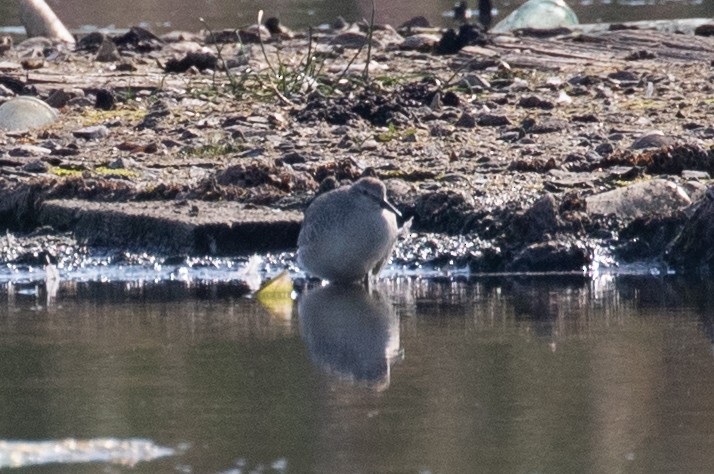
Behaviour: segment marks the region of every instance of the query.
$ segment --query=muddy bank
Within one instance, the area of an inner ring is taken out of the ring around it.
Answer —
[[[344,25],[340,28],[311,32],[265,31],[255,28],[237,32],[173,33],[160,38],[138,28],[112,39],[95,33],[81,39],[73,51],[37,39],[11,47],[0,58],[0,102],[19,94],[36,95],[60,110],[59,119],[52,125],[30,131],[0,131],[0,227],[21,234],[42,227],[70,233],[84,245],[191,255],[237,255],[294,248],[301,212],[316,193],[367,174],[380,177],[410,226],[396,249],[395,262],[404,265],[466,266],[474,271],[559,271],[638,260],[658,260],[690,268],[706,250],[696,236],[708,239],[707,220],[701,218],[714,165],[714,38],[649,30],[560,31],[555,35],[488,35],[478,31],[462,48],[448,55],[439,46],[441,31],[427,28],[376,28],[369,49],[366,25]]]

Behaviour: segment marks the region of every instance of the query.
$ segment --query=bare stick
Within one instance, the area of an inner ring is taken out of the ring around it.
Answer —
[[[371,0],[371,16],[370,20],[367,41],[368,39],[367,50],[367,57],[365,65],[364,74],[364,78],[365,82],[369,82],[369,67],[371,59],[372,42],[373,36],[376,7],[375,4],[375,0]]]

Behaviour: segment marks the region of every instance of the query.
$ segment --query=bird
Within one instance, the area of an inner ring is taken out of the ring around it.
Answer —
[[[308,274],[333,283],[349,283],[366,282],[369,287],[369,275],[377,276],[389,258],[398,235],[397,218],[402,214],[386,199],[386,187],[378,178],[364,177],[350,185],[339,187],[316,197],[306,209],[298,238],[297,264]]]

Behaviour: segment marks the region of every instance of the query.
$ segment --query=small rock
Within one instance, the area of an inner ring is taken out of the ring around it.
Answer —
[[[106,89],[101,89],[97,91],[95,104],[95,108],[103,110],[110,110],[114,107],[115,101],[114,94],[113,96],[112,92]]]
[[[487,80],[476,74],[468,74],[461,79],[458,84],[461,86],[467,87],[472,90],[477,89],[491,89],[491,84]]]
[[[332,23],[331,25],[332,29],[337,30],[335,31],[341,30],[347,27],[349,25],[346,21],[342,16],[338,16]]]
[[[92,107],[94,104],[90,99],[84,96],[79,96],[71,98],[66,105],[72,107],[84,108],[88,107]]]
[[[91,126],[82,128],[73,132],[74,137],[90,140],[104,138],[109,135],[109,130],[106,126],[102,125],[95,126]]]
[[[23,171],[31,173],[43,173],[48,171],[49,167],[46,163],[40,160],[33,160],[22,167]]]
[[[704,24],[699,26],[694,30],[694,34],[698,36],[714,36],[714,23],[707,23],[709,24]]]
[[[512,91],[510,92],[527,91],[530,89],[530,84],[527,80],[520,78],[517,77],[513,78],[509,88]]]
[[[653,59],[657,57],[656,53],[646,50],[637,50],[639,51],[634,51],[627,55],[624,59],[630,61],[642,60],[647,59]]]
[[[12,149],[8,151],[9,156],[16,157],[29,157],[41,155],[47,155],[51,153],[50,149],[34,145],[24,144]]]
[[[64,147],[60,147],[56,148],[51,151],[51,155],[58,156],[77,156],[80,152],[79,148],[76,144],[72,143]]]
[[[61,89],[54,89],[50,94],[46,101],[46,103],[52,107],[59,109],[65,106],[69,101],[71,97],[68,93]]]
[[[701,180],[708,181],[711,177],[709,173],[705,171],[691,170],[683,170],[681,174],[682,178],[688,180]]]
[[[425,52],[432,50],[439,40],[439,36],[434,34],[415,34],[405,38],[399,46],[400,49],[405,50],[413,50]]]
[[[164,42],[150,31],[144,28],[134,26],[136,27],[131,27],[129,31],[122,35],[116,37],[112,40],[118,48],[124,50],[129,50],[143,52],[154,51],[163,48]]]
[[[631,71],[627,70],[616,71],[611,73],[607,76],[609,79],[617,81],[621,83],[631,84],[639,82],[640,78],[637,74]]]
[[[598,85],[595,89],[595,97],[599,99],[607,99],[613,97],[614,94],[611,88],[602,85]]]
[[[476,119],[470,114],[464,112],[459,118],[455,124],[457,127],[470,128],[474,128],[476,125]]]
[[[529,133],[536,134],[544,134],[556,132],[565,129],[567,126],[567,124],[561,120],[555,119],[547,119],[540,123],[537,123],[528,129]]]
[[[78,51],[97,52],[105,40],[108,39],[104,33],[98,32],[92,32],[79,39],[76,45],[76,50]]]
[[[556,231],[561,224],[560,218],[558,214],[558,205],[554,196],[550,193],[546,193],[540,198],[527,210],[521,215],[516,217],[511,225],[511,232],[518,240],[533,241],[541,240],[548,234]]]
[[[459,96],[455,92],[451,91],[448,91],[443,94],[443,96],[441,100],[443,105],[449,107],[459,107],[461,103]]]
[[[591,113],[589,114],[579,115],[575,115],[571,116],[571,120],[575,122],[588,123],[596,123],[600,122],[600,119],[595,115]]]
[[[31,57],[33,58],[22,59],[21,66],[26,70],[36,70],[44,67],[44,58]]]
[[[126,158],[120,157],[115,160],[107,164],[107,168],[116,170],[119,169],[124,169],[128,168],[132,161]]]
[[[362,47],[366,44],[368,38],[366,34],[358,31],[347,31],[338,35],[333,38],[332,43],[338,45],[342,46],[346,48],[354,49],[358,49]]]
[[[609,142],[605,142],[600,144],[593,150],[601,156],[606,157],[610,155],[614,150],[614,146]]]
[[[581,86],[574,86],[569,89],[569,95],[573,97],[575,97],[589,95],[590,93],[588,88]]]
[[[554,108],[554,103],[550,101],[542,99],[536,96],[527,96],[521,98],[518,103],[519,106],[525,108],[537,108],[546,110],[550,110]]]
[[[375,150],[379,148],[379,145],[377,141],[373,139],[369,139],[367,140],[366,140],[362,143],[361,148],[362,150],[371,151]]]
[[[200,71],[207,70],[214,70],[217,65],[218,59],[213,53],[201,51],[189,51],[182,59],[173,58],[169,59],[164,66],[165,72],[180,73],[185,72],[194,67]]]
[[[438,125],[436,125],[430,128],[430,135],[434,137],[446,137],[452,135],[453,131],[449,128]]]
[[[115,62],[121,60],[121,56],[116,46],[112,40],[106,37],[104,37],[95,57],[95,60],[99,62]]]
[[[572,104],[573,100],[565,91],[561,90],[558,95],[557,102],[558,104],[565,105]]]
[[[441,93],[437,92],[432,96],[429,106],[430,109],[433,110],[437,111],[441,109],[442,102],[441,101]]]
[[[297,152],[291,152],[284,155],[281,159],[283,163],[291,165],[308,162],[305,156]]]
[[[627,181],[632,181],[639,178],[643,176],[644,172],[642,168],[635,166],[614,166],[607,169],[607,176],[608,180]]]
[[[483,126],[499,126],[510,125],[511,121],[504,115],[488,114],[481,114],[478,119],[478,125]]]
[[[633,149],[659,148],[663,146],[671,145],[675,142],[673,138],[659,131],[655,131],[644,135],[638,138],[631,144],[630,148]]]
[[[409,143],[413,143],[417,142],[417,137],[416,133],[408,133],[404,135],[402,139],[402,142]]]
[[[499,138],[501,140],[507,142],[514,142],[522,138],[525,134],[522,130],[518,130],[514,131],[508,131],[502,134]]]
[[[568,83],[575,86],[592,86],[597,84],[601,82],[601,79],[596,76],[590,75],[577,75],[568,80]]]

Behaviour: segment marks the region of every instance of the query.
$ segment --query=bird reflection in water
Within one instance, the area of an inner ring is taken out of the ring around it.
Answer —
[[[375,289],[370,291],[359,285],[346,285],[331,284],[326,286],[312,289],[303,294],[298,304],[298,309],[301,332],[311,357],[320,368],[334,376],[368,385],[379,390],[386,389],[389,385],[391,365],[401,358],[398,317],[389,301]]]

